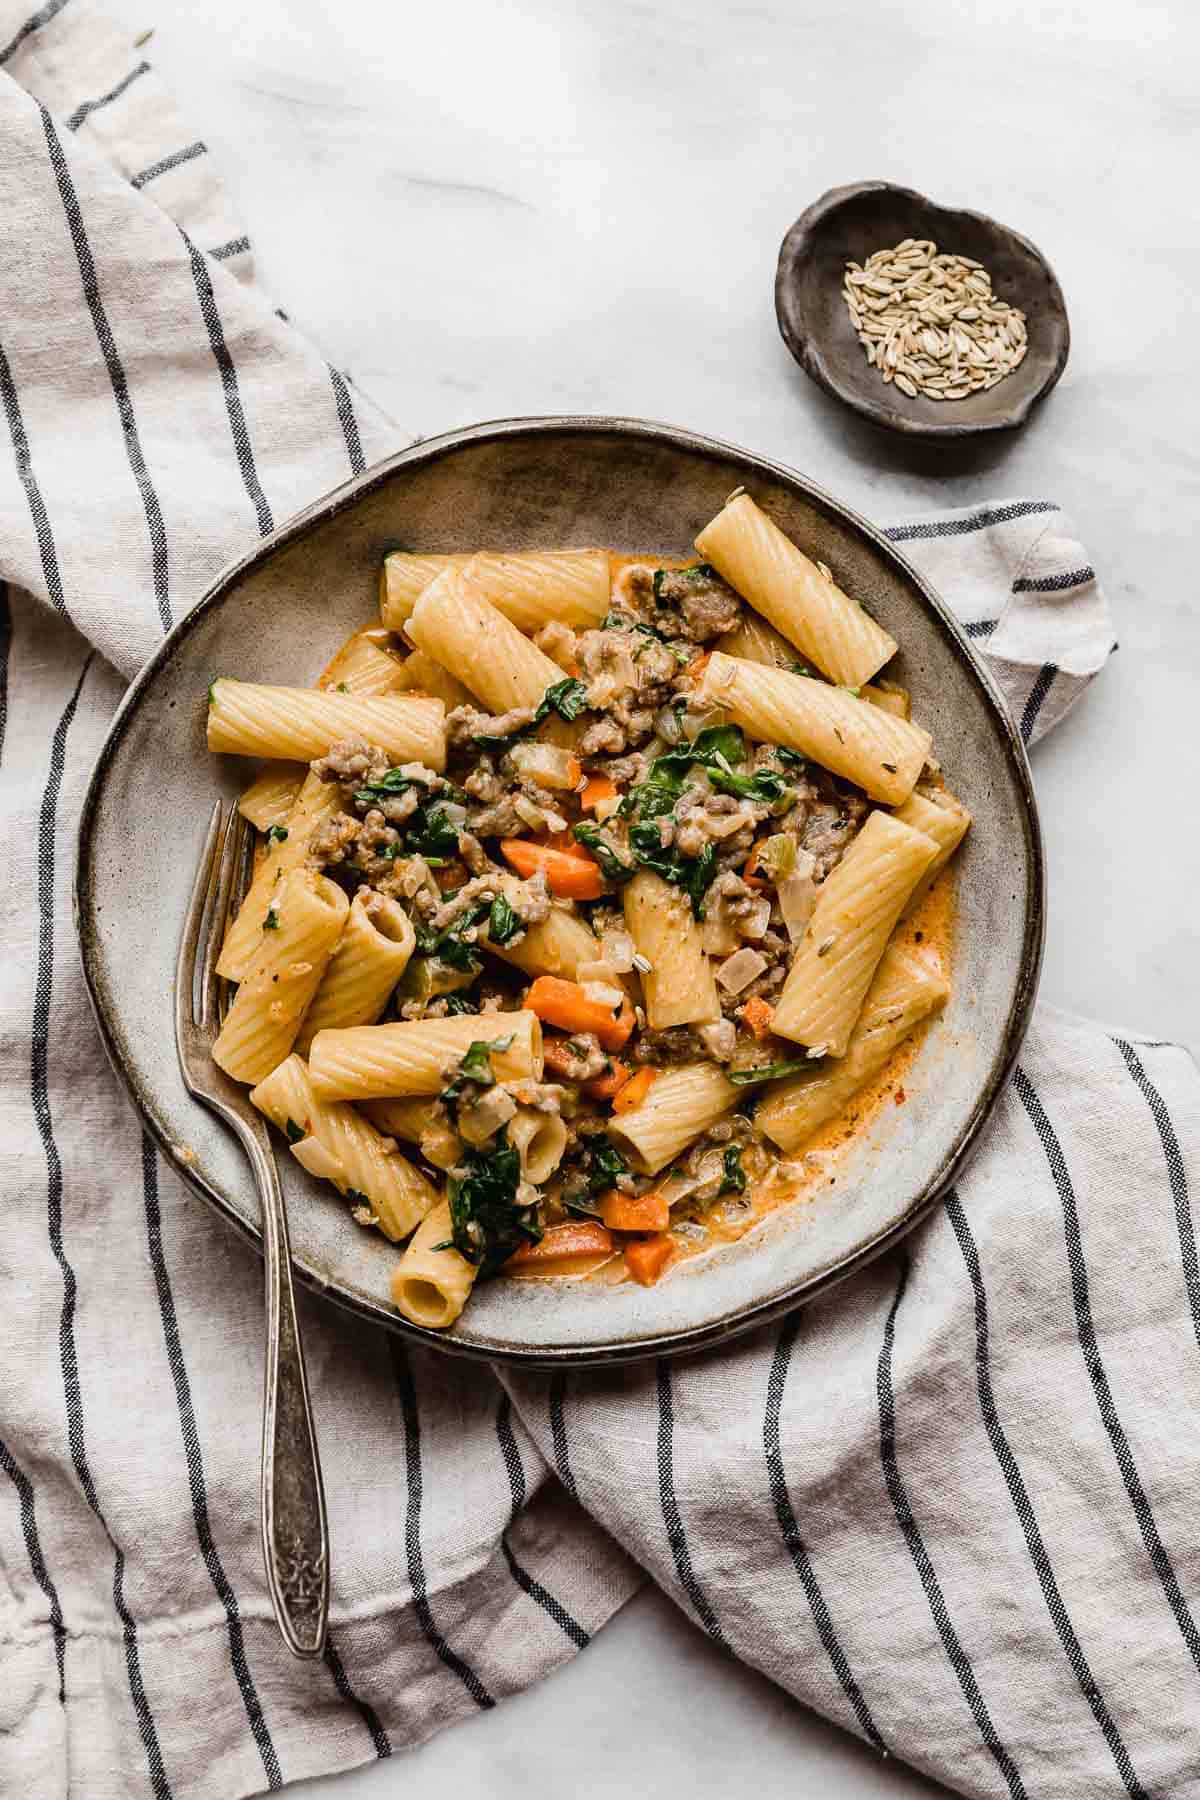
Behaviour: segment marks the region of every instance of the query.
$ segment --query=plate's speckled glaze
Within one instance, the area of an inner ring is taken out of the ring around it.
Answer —
[[[1020,234],[981,213],[940,206],[914,190],[875,180],[832,189],[807,208],[783,238],[774,291],[780,333],[796,360],[820,386],[872,421],[911,436],[951,443],[979,433],[1018,427],[1060,378],[1069,356],[1070,334],[1065,302],[1053,269],[1037,247]],[[995,294],[1025,311],[1029,350],[1018,368],[995,386],[953,402],[906,396],[868,364],[841,293],[845,265],[909,238],[934,240],[940,251],[968,255],[983,263],[992,277]]]
[[[75,900],[86,977],[108,1053],[158,1142],[187,1182],[251,1240],[259,1240],[258,1206],[240,1150],[215,1118],[189,1098],[177,1067],[171,1025],[173,968],[188,891],[214,794],[232,799],[245,783],[247,766],[205,750],[205,692],[215,671],[266,682],[308,683],[349,631],[375,615],[379,560],[385,549],[594,545],[688,555],[694,534],[743,483],[788,531],[873,610],[903,646],[900,668],[953,783],[976,817],[961,858],[954,995],[907,1081],[909,1105],[883,1109],[841,1170],[836,1197],[777,1211],[737,1244],[687,1263],[654,1288],[492,1282],[479,1289],[455,1331],[439,1336],[404,1324],[387,1304],[387,1282],[397,1252],[378,1235],[356,1229],[336,1201],[281,1152],[297,1275],[365,1316],[457,1353],[532,1362],[605,1361],[684,1350],[734,1334],[821,1290],[893,1242],[933,1204],[968,1154],[1015,1057],[1031,1008],[1041,956],[1044,867],[1025,753],[995,694],[939,601],[880,534],[791,471],[710,439],[640,421],[570,418],[493,422],[420,443],[348,484],[274,534],[222,577],[196,609],[174,629],[121,704],[90,784],[80,830]]]

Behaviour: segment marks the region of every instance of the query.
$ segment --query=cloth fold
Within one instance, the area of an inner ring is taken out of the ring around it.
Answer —
[[[1193,1527],[1191,1427],[1200,1399],[1200,1279],[1189,1197],[1200,1125],[1200,1083],[1185,1051],[1041,1010],[984,1144],[946,1203],[896,1251],[800,1314],[699,1359],[561,1376],[497,1373],[412,1349],[305,1296],[301,1301],[335,1542],[331,1647],[323,1666],[295,1665],[278,1642],[262,1572],[255,1482],[262,1311],[258,1262],[163,1168],[108,1071],[84,999],[70,923],[70,844],[86,777],[127,679],[227,561],[310,499],[404,441],[255,289],[250,245],[197,134],[178,116],[140,49],[81,0],[49,0],[35,14],[0,0],[0,579],[4,579],[0,794],[8,878],[0,898],[0,1138],[8,1249],[0,1275],[0,1792],[55,1799],[140,1794],[221,1800],[393,1753],[535,1681],[581,1649],[648,1574],[708,1635],[841,1725],[971,1795],[1094,1797],[1200,1792],[1200,1552]],[[1107,658],[1112,627],[1086,552],[1053,502],[1032,498],[896,523],[890,535],[956,608],[1029,743],[1060,719]]]

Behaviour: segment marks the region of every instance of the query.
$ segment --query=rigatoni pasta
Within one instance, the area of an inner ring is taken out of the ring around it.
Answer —
[[[746,492],[732,497],[695,540],[697,551],[720,572],[723,578],[832,681],[849,686],[862,685],[896,654],[896,641],[788,538]]]
[[[366,626],[337,648],[313,689],[215,680],[207,716],[213,749],[267,758],[239,804],[260,835],[250,890],[226,936],[218,971],[237,986],[214,1054],[285,1138],[293,1165],[337,1189],[357,1222],[407,1246],[392,1275],[392,1303],[415,1326],[450,1327],[479,1279],[499,1275],[651,1283],[713,1240],[738,1236],[826,1158],[782,1162],[824,1124],[840,1145],[885,1093],[891,1059],[949,995],[951,860],[971,821],[967,807],[944,786],[930,733],[910,721],[910,696],[889,635],[743,493],[696,539],[701,563],[591,549],[395,551],[381,570],[381,624]]]

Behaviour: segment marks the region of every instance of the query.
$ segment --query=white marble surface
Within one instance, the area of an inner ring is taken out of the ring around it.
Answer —
[[[1109,592],[1122,650],[1073,717],[1035,756],[1051,872],[1044,996],[1059,1005],[1200,1045],[1200,831],[1180,827],[1198,769],[1189,727],[1200,704],[1200,619],[1192,544],[1200,485],[1190,333],[1200,254],[1194,183],[1200,127],[1194,92],[1200,16],[1187,0],[1014,0],[1002,9],[978,0],[862,0],[458,0],[453,7],[311,0],[119,0],[131,28],[157,27],[151,49],[224,169],[256,244],[262,278],[297,323],[414,434],[504,414],[579,410],[638,413],[724,436],[787,460],[875,517],[1020,493],[1053,497],[1069,509]],[[907,448],[846,416],[792,366],[776,333],[770,292],[778,241],[798,211],[829,184],[882,175],[993,213],[1032,236],[1055,262],[1071,310],[1075,349],[1060,389],[1022,435],[952,454]],[[560,1794],[722,1797],[753,1784],[760,1799],[932,1795],[932,1785],[868,1754],[717,1654],[661,1597],[638,1599],[582,1658],[542,1688],[407,1757],[307,1789],[321,1800],[427,1800],[450,1785],[503,1800]]]

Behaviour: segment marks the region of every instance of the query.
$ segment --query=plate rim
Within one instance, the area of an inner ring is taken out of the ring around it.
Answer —
[[[531,1369],[613,1365],[710,1349],[809,1303],[887,1252],[930,1213],[968,1161],[1005,1086],[1029,1027],[1041,969],[1046,923],[1044,843],[1026,747],[987,668],[977,659],[964,630],[932,586],[880,529],[788,464],[684,427],[623,415],[543,414],[490,419],[417,440],[311,502],[221,570],[192,609],[174,625],[131,683],[112,717],[88,780],[76,829],[72,900],[74,924],[88,997],[106,1055],[143,1125],[183,1182],[261,1255],[261,1232],[230,1208],[222,1194],[184,1156],[136,1081],[108,1015],[97,959],[92,854],[94,827],[110,766],[139,700],[184,641],[241,577],[387,483],[397,471],[427,463],[472,444],[553,435],[616,434],[737,461],[756,474],[789,486],[863,536],[912,583],[944,635],[967,679],[978,687],[1000,733],[1016,783],[1027,852],[1026,913],[1017,983],[999,1053],[938,1168],[900,1216],[868,1242],[793,1287],[724,1317],[664,1333],[625,1340],[539,1347],[470,1343],[415,1325],[388,1307],[338,1287],[292,1252],[293,1274],[305,1287],[365,1320],[452,1356]]]

